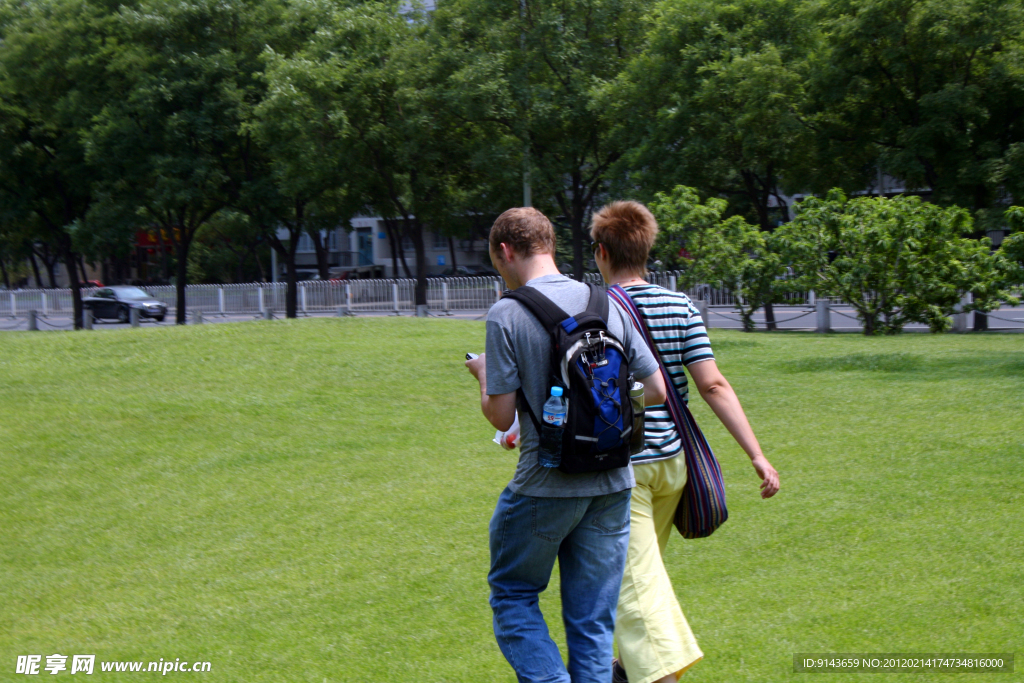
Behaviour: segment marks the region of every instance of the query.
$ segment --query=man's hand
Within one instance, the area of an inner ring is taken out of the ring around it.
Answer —
[[[506,431],[511,428],[516,414],[516,392],[492,396],[487,394],[486,369],[486,354],[481,354],[478,358],[467,360],[465,364],[470,373],[477,379],[480,385],[481,397],[481,410],[487,420],[497,429],[501,431]]]
[[[779,476],[777,471],[763,455],[757,455],[751,461],[753,466],[758,475],[762,479],[762,483],[760,487],[762,498],[765,499],[772,497],[777,493],[780,487]]]
[[[471,374],[477,379],[480,384],[482,393],[486,393],[486,354],[484,353],[475,358],[465,361],[465,365]]]

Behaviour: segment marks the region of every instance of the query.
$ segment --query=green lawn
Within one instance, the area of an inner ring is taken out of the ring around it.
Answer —
[[[485,327],[480,322],[378,318],[282,321],[81,333],[6,333],[0,337],[0,680],[11,680],[19,654],[96,654],[100,679],[131,680],[139,675],[99,672],[99,660],[210,660],[212,672],[169,676],[209,681],[510,682],[515,680],[492,638],[487,593],[487,526],[496,498],[514,470],[514,456],[489,442],[494,433],[479,414],[476,387],[460,361],[466,351],[482,351]],[[725,682],[805,680],[791,669],[796,652],[1024,652],[1024,337],[1012,335],[863,337],[713,332],[720,367],[736,388],[769,458],[781,473],[782,491],[769,502],[759,499],[754,471],[698,398],[694,411],[722,461],[729,497],[731,519],[709,540],[673,539],[666,556],[682,605],[707,656],[684,680]],[[1014,674],[958,675],[955,680],[1022,681],[1023,661]],[[553,628],[560,636],[556,584],[542,600]],[[873,682],[947,680],[937,675],[877,674]],[[814,674],[814,682],[861,680],[856,674]]]

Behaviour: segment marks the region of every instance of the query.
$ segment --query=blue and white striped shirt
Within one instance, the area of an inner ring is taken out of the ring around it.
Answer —
[[[707,333],[699,312],[686,294],[671,291],[656,285],[647,284],[624,287],[640,312],[678,393],[684,403],[688,403],[688,381],[684,367],[697,362],[714,359]],[[678,455],[682,449],[682,443],[666,405],[647,406],[645,413],[645,450],[631,458],[634,464],[664,460]]]

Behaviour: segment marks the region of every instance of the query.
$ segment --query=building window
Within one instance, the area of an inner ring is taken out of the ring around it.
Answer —
[[[433,249],[438,250],[448,249],[448,239],[445,235],[438,233],[433,233]]]
[[[297,248],[297,252],[304,253],[309,253],[315,251],[312,239],[308,233],[304,232],[300,234]]]

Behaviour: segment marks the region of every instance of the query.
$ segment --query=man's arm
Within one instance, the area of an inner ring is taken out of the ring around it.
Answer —
[[[632,324],[629,317],[617,302],[611,301],[610,306],[620,317],[623,328],[622,340],[629,353],[629,367],[632,372],[637,372],[653,368],[653,372],[648,376],[637,379],[644,387],[644,407],[664,404],[667,398],[667,388],[658,363],[647,344],[645,339]]]
[[[481,409],[484,416],[497,430],[506,431],[511,428],[515,418],[516,408],[516,392],[494,395],[487,395],[486,366],[485,353],[476,358],[466,361],[465,365],[478,381],[480,385],[481,397]]]

